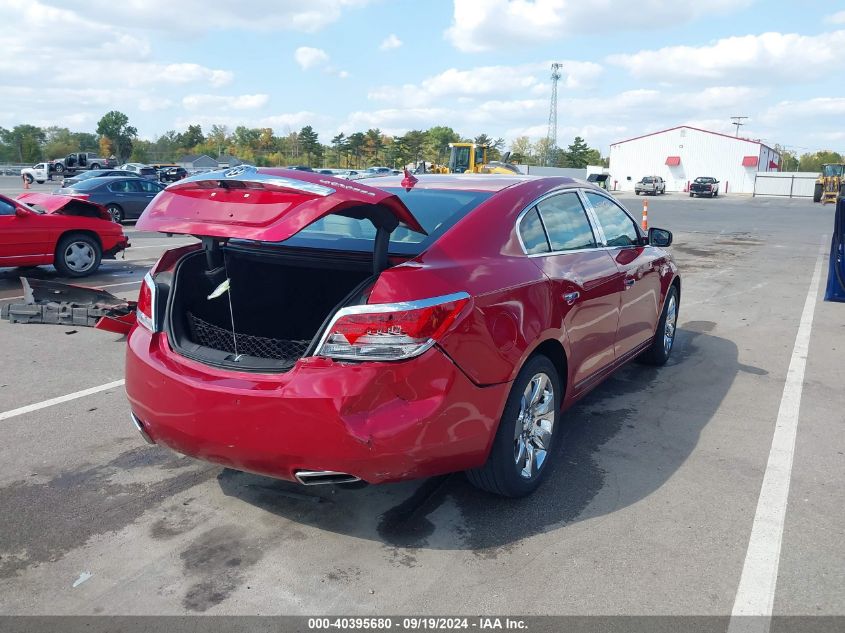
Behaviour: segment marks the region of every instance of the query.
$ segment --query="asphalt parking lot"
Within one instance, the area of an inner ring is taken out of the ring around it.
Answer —
[[[674,231],[673,251],[684,275],[678,337],[672,360],[663,368],[628,365],[567,413],[557,465],[537,494],[523,500],[504,500],[476,491],[460,473],[429,480],[364,488],[302,487],[223,469],[144,444],[130,422],[127,403],[120,384],[58,404],[3,418],[3,413],[122,379],[124,343],[120,336],[83,328],[0,323],[4,364],[0,380],[0,612],[6,614],[446,614],[450,613],[730,615],[741,587],[759,499],[795,347],[807,298],[814,311],[799,391],[801,398],[782,541],[761,540],[762,553],[776,562],[775,615],[842,615],[845,590],[845,433],[845,305],[821,302],[822,288],[811,286],[820,261],[823,287],[834,210],[803,200],[728,196],[712,200],[672,194],[649,199],[649,224]],[[127,226],[132,245],[125,260],[109,261],[86,283],[132,298],[146,270],[164,249],[192,239],[141,233]],[[0,302],[20,296],[19,270],[0,270]],[[627,193],[619,198],[637,215],[643,200]],[[18,193],[18,183],[10,178],[0,192]],[[54,279],[52,267],[25,273]]]

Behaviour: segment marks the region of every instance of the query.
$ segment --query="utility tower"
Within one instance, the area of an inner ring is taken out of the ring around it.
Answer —
[[[556,155],[557,145],[557,93],[558,83],[561,77],[561,72],[562,64],[556,62],[551,64],[551,70],[552,88],[550,104],[546,149],[546,155],[543,162],[548,166],[553,166]]]

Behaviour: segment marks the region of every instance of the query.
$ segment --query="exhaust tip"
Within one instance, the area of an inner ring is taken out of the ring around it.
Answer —
[[[361,482],[360,478],[351,474],[334,471],[316,471],[300,470],[295,473],[295,477],[300,484],[307,485],[338,484]]]
[[[144,439],[148,444],[155,445],[156,443],[149,435],[145,429],[143,424],[139,418],[133,413],[135,412],[130,412],[131,419],[135,427]]]

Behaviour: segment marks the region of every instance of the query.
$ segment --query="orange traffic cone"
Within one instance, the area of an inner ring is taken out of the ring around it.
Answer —
[[[644,198],[643,203],[642,219],[641,226],[644,231],[648,231],[648,200]]]

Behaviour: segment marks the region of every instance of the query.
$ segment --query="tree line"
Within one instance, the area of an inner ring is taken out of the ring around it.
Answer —
[[[450,126],[435,126],[425,130],[411,130],[402,135],[389,135],[376,128],[349,134],[339,133],[324,144],[311,125],[279,134],[272,128],[229,127],[225,125],[212,125],[206,133],[199,124],[190,125],[183,131],[169,130],[154,140],[141,139],[125,113],[111,110],[100,119],[95,132],[72,132],[67,128],[57,126],[43,127],[23,123],[9,130],[0,127],[0,163],[31,163],[63,157],[70,153],[90,151],[117,158],[119,162],[175,162],[185,155],[233,156],[246,163],[263,166],[307,165],[313,167],[336,167],[357,169],[377,165],[396,167],[423,161],[444,165],[448,160],[450,142],[472,142],[490,147],[488,160],[501,160],[506,149],[506,140],[482,133],[470,138],[463,137]],[[590,148],[582,137],[576,137],[566,149],[551,149],[545,138],[533,143],[524,135],[513,140],[508,148],[511,162],[582,168],[589,164],[606,164],[598,150]]]

